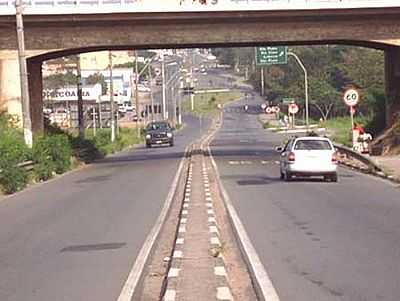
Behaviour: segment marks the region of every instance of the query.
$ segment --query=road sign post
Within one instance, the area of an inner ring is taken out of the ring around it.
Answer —
[[[358,90],[354,88],[350,88],[346,90],[345,91],[343,95],[343,99],[346,105],[349,106],[350,112],[351,125],[352,139],[352,145],[354,148],[355,143],[357,142],[355,138],[354,131],[354,120],[355,106],[358,104],[360,97]]]
[[[265,85],[264,84],[265,80],[264,67],[265,65],[286,64],[287,62],[287,46],[279,46],[277,47],[256,47],[255,53],[256,61],[256,65],[261,67],[261,96],[265,95],[264,94],[264,89]]]
[[[288,105],[288,109],[289,117],[291,114],[292,118],[291,117],[292,124],[292,128],[296,127],[295,126],[295,116],[298,112],[299,111],[299,107],[294,103],[292,103]]]

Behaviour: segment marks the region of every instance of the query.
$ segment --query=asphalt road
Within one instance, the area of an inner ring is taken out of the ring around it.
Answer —
[[[28,300],[32,301],[89,300],[105,301],[116,300],[144,241],[159,215],[186,145],[195,138],[200,136],[199,121],[191,117],[186,117],[186,128],[176,134],[174,147],[146,149],[142,147],[111,157],[85,168],[44,184],[36,186],[14,196],[0,200],[0,301],[15,301]]]
[[[358,301],[377,300],[396,301],[400,300],[400,189],[394,185],[379,179],[364,175],[345,169],[339,168],[339,183],[325,183],[319,180],[301,180],[287,183],[279,180],[278,154],[274,151],[274,147],[280,144],[284,137],[262,130],[256,119],[256,114],[245,113],[243,109],[245,101],[226,107],[223,126],[212,143],[211,148],[220,171],[222,180],[257,252],[265,267],[282,301],[324,301],[339,300]],[[248,100],[249,105],[259,102],[254,100]]]

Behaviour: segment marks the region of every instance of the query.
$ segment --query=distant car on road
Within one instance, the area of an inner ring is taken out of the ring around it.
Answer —
[[[332,143],[328,138],[318,137],[300,137],[298,138],[290,139],[284,147],[277,147],[276,150],[281,153],[280,160],[280,178],[289,181],[294,177],[323,176],[324,180],[329,180],[333,182],[338,182],[337,167],[337,154],[335,148]]]
[[[174,140],[173,129],[167,121],[159,121],[155,122],[152,122],[147,125],[146,130],[146,147],[149,148],[153,146],[151,145],[158,145],[167,144],[171,146],[175,145],[174,144]]]

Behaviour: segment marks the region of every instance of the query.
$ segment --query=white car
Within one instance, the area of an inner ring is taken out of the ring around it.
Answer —
[[[280,160],[280,171],[281,179],[288,181],[295,177],[323,176],[324,180],[329,180],[333,182],[338,182],[337,167],[337,155],[335,147],[328,138],[318,137],[300,137],[298,138],[290,139],[284,147],[277,147],[276,150],[281,153]]]

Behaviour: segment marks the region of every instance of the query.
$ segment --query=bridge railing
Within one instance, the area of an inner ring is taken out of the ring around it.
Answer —
[[[210,0],[206,2],[209,4],[203,5],[198,1],[188,0],[176,0],[176,4],[171,1],[153,0],[24,0],[24,14],[79,14],[102,13],[135,12],[170,12],[193,11],[226,11],[249,10],[282,10],[311,9],[332,8],[330,9],[367,7],[400,7],[399,1],[387,0],[218,0],[216,5]],[[15,14],[15,0],[0,0],[0,15],[11,15]]]

